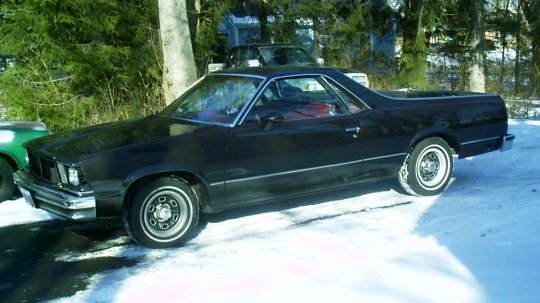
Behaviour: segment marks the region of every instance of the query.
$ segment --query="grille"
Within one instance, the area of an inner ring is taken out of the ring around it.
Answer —
[[[55,161],[50,159],[38,156],[30,152],[28,156],[29,158],[29,166],[30,170],[35,176],[44,181],[54,184],[60,184],[61,180],[56,163]]]

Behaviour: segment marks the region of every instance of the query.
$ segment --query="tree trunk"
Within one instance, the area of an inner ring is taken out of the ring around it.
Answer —
[[[532,0],[526,1],[523,0],[521,1],[525,17],[526,20],[531,32],[530,33],[531,38],[532,54],[531,67],[529,83],[530,86],[529,91],[532,97],[540,97],[540,16],[538,13],[540,10],[540,1],[536,0]]]
[[[514,66],[514,95],[519,96],[521,88],[521,51],[523,47],[522,31],[523,29],[522,23],[523,18],[523,14],[521,6],[521,1],[518,1],[517,11],[517,17],[519,21],[519,29],[516,33],[516,54]]]
[[[271,42],[270,31],[268,23],[268,11],[269,9],[267,0],[264,0],[260,2],[260,4],[258,13],[258,17],[260,26],[260,42],[263,43],[269,43]]]
[[[499,80],[500,84],[500,89],[502,90],[504,86],[504,82],[506,71],[506,51],[508,46],[507,39],[507,30],[504,26],[501,32],[501,34],[502,45],[501,68]],[[508,19],[509,13],[509,5],[510,0],[506,0],[505,5],[505,19]]]
[[[532,87],[531,86],[532,96],[535,97],[540,97],[540,35],[540,29],[538,35],[533,35],[532,42],[532,51],[531,74],[531,78],[530,82]]]
[[[320,36],[319,32],[320,28],[320,23],[318,17],[314,17],[312,18],[313,26],[313,34],[314,36],[313,41],[312,56],[317,59],[322,57],[322,53],[320,47]]]
[[[484,57],[485,41],[485,34],[483,21],[484,7],[484,0],[474,0],[472,3],[470,15],[471,19],[470,30],[470,35],[471,67],[469,71],[470,79],[470,91],[485,93]]]
[[[190,35],[193,47],[195,48],[195,45],[197,29],[199,25],[199,20],[201,8],[201,5],[200,0],[186,0],[186,6],[189,25],[190,31]]]
[[[165,100],[168,105],[173,101],[188,87],[197,79],[197,75],[191,39],[186,0],[158,0],[160,29],[163,52],[164,63],[163,70],[163,85]]]
[[[520,59],[521,53],[520,48],[521,40],[519,32],[516,38],[517,44],[516,51],[516,55],[514,67],[514,93],[516,96],[519,95],[521,87],[521,68]]]

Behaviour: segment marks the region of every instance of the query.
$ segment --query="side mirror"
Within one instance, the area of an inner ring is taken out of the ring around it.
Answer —
[[[278,112],[273,112],[263,117],[262,119],[265,123],[264,131],[272,131],[274,127],[274,124],[285,121],[284,120],[284,117],[282,113]]]

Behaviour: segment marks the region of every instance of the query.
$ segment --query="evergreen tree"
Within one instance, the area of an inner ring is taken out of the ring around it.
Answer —
[[[4,0],[0,6],[0,50],[16,56],[16,66],[7,70],[0,78],[4,100],[7,104],[9,119],[43,120],[52,130],[72,128],[118,118],[144,114],[161,107],[158,87],[161,77],[160,62],[161,54],[157,42],[159,37],[157,33],[158,15],[156,0],[126,1],[102,0],[89,1],[83,0],[61,1],[35,0]]]
[[[314,57],[324,57],[326,63],[330,65],[341,66],[349,68],[362,68],[370,55],[371,47],[370,35],[378,30],[372,21],[372,1],[364,0],[323,1],[314,6],[312,1],[280,0],[278,6],[283,17],[283,21],[276,24],[274,30],[277,42],[300,44],[295,31],[310,27],[313,31],[313,48],[312,53]],[[324,54],[320,50],[319,45],[323,45],[326,50]]]
[[[442,19],[445,8],[445,1],[439,0],[401,0],[397,1],[388,1],[394,3],[397,19],[403,34],[403,45],[400,66],[399,78],[401,85],[411,87],[427,87],[427,57],[429,53],[429,40],[433,31],[439,26]]]
[[[224,62],[227,51],[227,40],[220,30],[220,26],[224,18],[231,6],[231,0],[224,1],[220,0],[204,0],[200,2],[200,6],[197,13],[198,13],[197,24],[195,28],[195,32],[194,51],[196,64],[198,68],[198,75],[201,76],[206,73],[206,69],[210,59],[216,59],[216,62]],[[193,30],[190,32],[193,34]]]

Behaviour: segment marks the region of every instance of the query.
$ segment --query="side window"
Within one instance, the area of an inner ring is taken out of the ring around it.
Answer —
[[[246,119],[246,123],[259,123],[271,115],[278,115],[282,117],[284,121],[288,121],[329,117],[339,115],[349,114],[349,110],[347,106],[334,90],[328,83],[319,77],[296,77],[274,80],[268,85],[248,114]]]
[[[250,66],[250,60],[257,60],[258,58],[257,52],[253,49],[248,47],[240,47],[242,48],[237,48],[235,53],[233,55],[233,60],[232,67],[245,67]]]
[[[244,57],[244,61],[242,64],[242,66],[254,66],[261,65],[262,62],[261,61],[259,58],[258,52],[255,49],[251,48],[246,48],[245,50]]]
[[[243,67],[247,66],[247,61],[245,57],[246,51],[246,49],[244,48],[239,48],[236,57],[236,67]]]
[[[250,60],[254,60],[258,59],[258,57],[257,53],[254,49],[248,48],[245,53],[245,59]]]
[[[353,97],[342,89],[331,82],[328,82],[331,87],[335,90],[341,99],[345,102],[352,113],[357,113],[365,110],[368,108],[361,102],[360,102]]]

